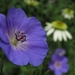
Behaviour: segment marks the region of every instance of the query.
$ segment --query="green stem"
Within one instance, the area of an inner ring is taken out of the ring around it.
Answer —
[[[47,70],[44,75],[48,75],[46,74],[51,70]]]
[[[3,52],[1,57],[0,58],[1,60],[3,58],[4,54],[4,52]]]
[[[3,67],[3,62],[1,58],[0,60],[0,75],[2,75]]]
[[[4,55],[4,52],[3,52],[0,58],[0,60],[2,60]]]
[[[61,46],[61,42],[58,41],[57,44],[59,48],[63,47]]]
[[[41,75],[42,71],[42,67],[39,74],[40,75]]]
[[[31,69],[31,74],[29,75],[33,75],[33,67],[34,66],[30,65]]]

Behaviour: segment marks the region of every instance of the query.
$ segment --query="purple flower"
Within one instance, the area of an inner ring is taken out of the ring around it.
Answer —
[[[0,36],[1,40],[0,42],[0,46],[9,60],[13,63],[17,65],[23,66],[21,65],[27,65],[29,63],[34,66],[39,66],[43,61],[46,56],[48,50],[48,46],[46,40],[46,33],[42,27],[40,21],[38,20],[34,17],[27,18],[27,17],[23,10],[19,8],[17,9],[13,7],[11,8],[10,8],[8,12],[7,19],[6,18],[3,14],[0,14]]]
[[[55,54],[52,56],[52,61],[49,65],[49,68],[54,71],[55,75],[62,75],[62,73],[67,73],[69,68],[68,61],[69,60],[65,57],[63,58]]]
[[[62,56],[65,55],[66,51],[65,50],[61,48],[57,48],[55,51],[55,54],[60,55],[58,56]]]

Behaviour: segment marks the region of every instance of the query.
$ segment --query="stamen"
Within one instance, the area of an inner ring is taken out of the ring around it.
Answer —
[[[24,33],[25,32],[21,32],[19,31],[15,34],[16,36],[17,41],[21,41],[21,43],[25,41],[26,41],[26,37]]]
[[[58,61],[56,61],[54,65],[56,68],[60,68],[61,66],[60,62]]]

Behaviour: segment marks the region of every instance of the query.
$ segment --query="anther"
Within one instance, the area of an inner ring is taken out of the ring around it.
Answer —
[[[25,41],[26,41],[26,37],[24,33],[25,32],[21,32],[19,31],[14,35],[16,35],[16,39],[19,41],[21,41],[21,43]]]

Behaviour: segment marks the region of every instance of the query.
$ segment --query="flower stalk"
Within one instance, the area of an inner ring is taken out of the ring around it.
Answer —
[[[3,62],[0,58],[0,75],[2,75],[3,67]]]

